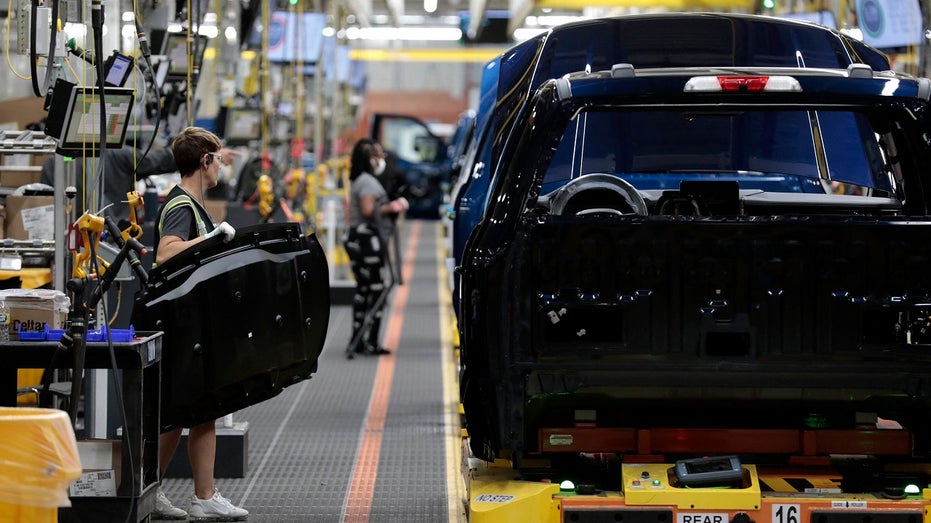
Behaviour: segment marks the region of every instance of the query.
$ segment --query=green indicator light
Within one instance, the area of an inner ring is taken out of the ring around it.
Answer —
[[[906,486],[904,490],[905,494],[918,494],[920,493],[920,489],[917,485],[913,484],[910,484]]]
[[[655,485],[657,486],[661,484],[661,481],[659,479],[656,479],[652,480],[653,485]]]
[[[827,419],[824,415],[816,413],[811,413],[806,416],[803,420],[807,428],[812,429],[827,428],[829,424]]]
[[[763,7],[766,9],[773,9],[775,6],[775,1],[773,0],[763,0]]]
[[[560,483],[560,490],[563,491],[571,491],[575,490],[575,486],[573,482],[570,480],[565,480]]]

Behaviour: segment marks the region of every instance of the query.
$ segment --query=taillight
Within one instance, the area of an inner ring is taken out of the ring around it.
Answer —
[[[790,76],[729,76],[699,76],[689,79],[684,88],[684,92],[771,92],[775,91],[788,92],[798,92],[802,90],[798,81]]]
[[[718,83],[723,91],[760,91],[764,90],[769,79],[769,76],[755,76],[751,77],[718,77]]]

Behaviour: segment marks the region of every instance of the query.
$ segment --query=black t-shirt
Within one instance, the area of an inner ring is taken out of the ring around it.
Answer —
[[[176,185],[169,193],[165,201],[159,209],[155,230],[155,254],[157,260],[157,248],[162,236],[176,236],[186,241],[196,237],[204,235],[215,229],[213,220],[205,209],[180,186]],[[199,217],[195,216],[195,209]]]

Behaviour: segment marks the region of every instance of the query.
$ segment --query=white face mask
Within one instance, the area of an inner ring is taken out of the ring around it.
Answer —
[[[373,173],[375,176],[379,176],[385,171],[386,167],[386,162],[384,158],[377,158],[371,160],[372,163]]]

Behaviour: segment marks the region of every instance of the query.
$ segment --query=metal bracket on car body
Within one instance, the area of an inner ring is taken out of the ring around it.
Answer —
[[[867,64],[859,63],[850,63],[847,68],[847,76],[850,78],[873,78],[873,71],[872,67]]]
[[[563,77],[556,80],[556,87],[557,93],[560,99],[566,99],[572,96],[571,87],[568,78]]]
[[[917,78],[918,88],[918,98],[926,101],[931,100],[931,79],[925,78]]]
[[[635,76],[635,69],[633,65],[629,63],[621,63],[615,64],[611,67],[611,74],[612,78],[630,78]]]

